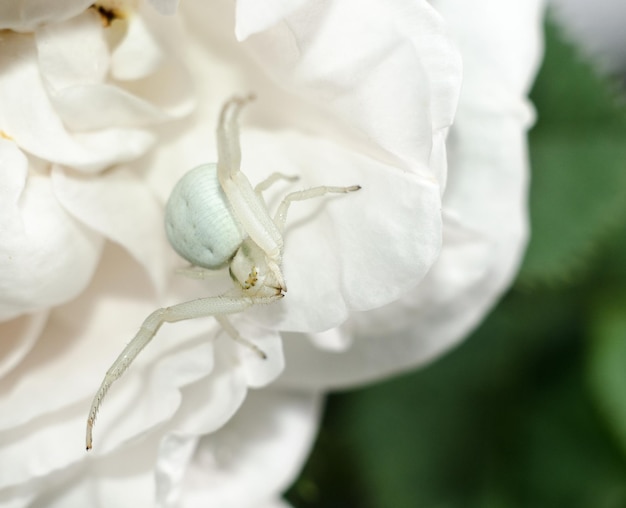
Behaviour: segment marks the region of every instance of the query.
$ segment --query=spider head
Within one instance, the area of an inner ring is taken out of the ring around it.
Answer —
[[[282,273],[277,262],[268,257],[251,239],[246,239],[241,245],[232,259],[230,263],[229,270],[230,275],[236,285],[240,287],[244,294],[254,297],[267,297],[281,295],[286,291],[286,287],[284,283]]]

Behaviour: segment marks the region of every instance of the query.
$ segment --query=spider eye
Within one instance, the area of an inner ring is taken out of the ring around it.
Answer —
[[[215,164],[206,164],[193,169],[184,175],[174,188],[166,205],[165,220],[165,227],[169,242],[176,251],[191,264],[211,269],[221,268],[229,262],[245,238],[245,234],[241,226],[234,216],[233,212],[219,183]]]

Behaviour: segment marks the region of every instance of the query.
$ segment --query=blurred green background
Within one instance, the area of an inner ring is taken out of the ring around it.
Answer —
[[[538,121],[529,138],[532,165],[531,206],[532,240],[517,282],[478,330],[454,351],[425,369],[356,391],[330,396],[319,438],[304,471],[286,497],[297,508],[544,508],[626,508],[626,223],[626,112],[612,81],[600,77],[563,38],[557,29],[548,25],[545,60],[531,97],[537,108]]]

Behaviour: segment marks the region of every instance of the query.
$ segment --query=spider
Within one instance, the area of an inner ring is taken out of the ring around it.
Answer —
[[[235,289],[220,296],[201,298],[157,310],[148,316],[135,336],[122,351],[107,372],[92,402],[87,421],[86,436],[86,449],[92,449],[92,431],[99,408],[110,387],[126,370],[163,324],[212,315],[231,338],[251,349],[264,360],[267,356],[260,348],[240,335],[227,317],[254,305],[269,304],[283,298],[287,290],[282,273],[283,235],[288,209],[292,202],[318,197],[331,193],[347,193],[359,190],[360,186],[337,187],[321,186],[289,193],[285,196],[272,217],[261,193],[280,180],[296,180],[297,178],[278,173],[272,174],[253,188],[245,174],[240,171],[241,154],[239,136],[238,117],[243,106],[255,98],[250,95],[246,97],[233,97],[222,106],[217,129],[218,162],[200,166],[187,172],[175,186],[166,206],[165,227],[169,242],[176,251],[192,265],[185,273],[200,278],[204,272],[228,268]]]

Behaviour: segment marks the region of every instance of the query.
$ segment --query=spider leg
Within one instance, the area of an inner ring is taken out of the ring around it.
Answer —
[[[238,116],[244,105],[251,100],[251,96],[244,98],[234,97],[226,103],[222,110],[217,130],[218,155],[217,172],[220,185],[226,195],[235,215],[248,235],[266,254],[270,258],[279,264],[283,243],[282,236],[275,224],[261,195],[255,191],[247,177],[240,171],[241,153],[239,139]]]
[[[219,317],[226,314],[238,313],[255,304],[268,304],[282,297],[282,294],[270,297],[256,298],[242,296],[234,297],[225,296],[202,298],[156,310],[146,318],[138,332],[113,363],[107,372],[92,402],[87,422],[86,435],[86,447],[88,451],[92,446],[92,431],[99,408],[110,387],[126,370],[138,355],[153,338],[163,323],[168,322],[174,322],[212,315]]]
[[[217,132],[218,166],[221,164],[226,171],[231,173],[239,171],[241,159],[240,137],[238,121],[238,117],[243,106],[256,98],[253,94],[243,97],[233,97],[224,104],[220,113]]]
[[[294,182],[298,180],[300,176],[294,175],[288,175],[278,172],[274,172],[255,186],[254,190],[258,193],[262,193],[269,188],[275,183],[280,180],[285,180],[290,182]]]
[[[190,266],[183,267],[176,269],[176,273],[192,279],[204,280],[223,275],[223,271],[219,270],[214,270],[194,265],[188,265]]]
[[[215,317],[218,322],[226,333],[230,336],[231,339],[247,347],[257,354],[261,359],[267,359],[266,353],[258,347],[258,346],[247,339],[241,336],[234,326],[230,322],[228,318],[222,315]]]
[[[344,193],[353,192],[359,190],[361,187],[357,185],[345,187],[321,186],[311,188],[287,194],[279,206],[274,217],[274,221],[278,229],[282,233],[284,230],[287,214],[290,204],[294,201],[300,201],[323,196],[330,193]]]

